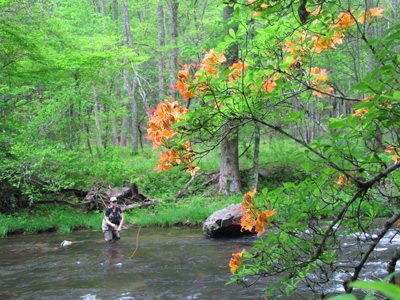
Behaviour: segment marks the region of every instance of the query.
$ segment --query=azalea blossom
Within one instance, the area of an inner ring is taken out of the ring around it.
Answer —
[[[187,173],[188,171],[193,177],[199,169],[194,162],[194,154],[189,141],[187,141],[179,146],[173,147],[172,138],[178,134],[172,127],[173,125],[183,119],[184,115],[189,111],[185,108],[181,107],[177,101],[173,102],[171,98],[170,101],[165,100],[165,102],[158,105],[157,108],[152,110],[150,120],[148,121],[147,138],[153,142],[153,151],[159,147],[167,148],[164,153],[159,153],[160,157],[158,160],[158,164],[157,168],[158,172],[165,170],[169,170],[173,167],[181,165],[185,165]],[[187,73],[185,70],[179,74],[182,81],[187,80]]]
[[[380,7],[376,7],[378,8],[370,8],[371,14],[372,14],[372,18],[379,17],[377,16],[382,17],[383,17],[383,11],[385,10]]]
[[[395,146],[391,145],[389,145],[385,151],[385,153],[395,154],[394,155],[392,158],[393,161],[394,159],[395,164],[399,163],[400,161],[399,155]]]
[[[232,254],[233,257],[231,259],[229,264],[231,273],[234,274],[235,274],[236,270],[241,269],[243,266],[243,256],[245,252],[245,250],[244,248],[241,252]]]
[[[339,185],[349,186],[351,183],[351,182],[348,176],[346,175],[340,175],[338,181],[335,181],[333,182]],[[354,173],[351,173],[350,176],[353,176]]]

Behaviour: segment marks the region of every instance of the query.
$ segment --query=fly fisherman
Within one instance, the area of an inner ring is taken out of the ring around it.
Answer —
[[[123,217],[121,209],[117,204],[117,197],[111,197],[110,202],[110,206],[106,209],[104,218],[102,222],[102,230],[104,234],[105,240],[106,242],[110,242],[114,240],[119,240],[120,236],[119,231],[121,231],[121,227],[123,223]]]

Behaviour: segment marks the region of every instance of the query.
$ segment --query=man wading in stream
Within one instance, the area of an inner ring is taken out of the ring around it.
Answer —
[[[104,218],[102,222],[102,229],[106,242],[110,242],[114,240],[119,240],[120,236],[119,232],[121,231],[121,227],[123,223],[123,217],[121,209],[117,204],[117,197],[111,197],[110,202],[110,206],[106,209]]]

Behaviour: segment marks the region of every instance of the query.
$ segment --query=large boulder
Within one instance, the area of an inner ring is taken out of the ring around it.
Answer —
[[[233,204],[223,209],[215,212],[211,216],[207,218],[203,225],[203,234],[209,237],[217,238],[222,237],[236,237],[250,233],[247,231],[241,231],[241,226],[239,225],[241,217],[240,213],[242,208],[240,204]]]

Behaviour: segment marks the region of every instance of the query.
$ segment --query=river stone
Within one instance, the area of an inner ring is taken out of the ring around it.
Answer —
[[[233,223],[240,223],[241,216],[240,213],[242,208],[240,204],[233,204],[221,210],[215,212],[210,216],[207,219],[204,223],[202,228],[203,234],[209,237],[235,237],[243,235],[250,233],[246,231],[241,232],[241,226]]]
[[[65,240],[61,243],[61,247],[66,247],[73,244],[71,243],[73,242]]]

